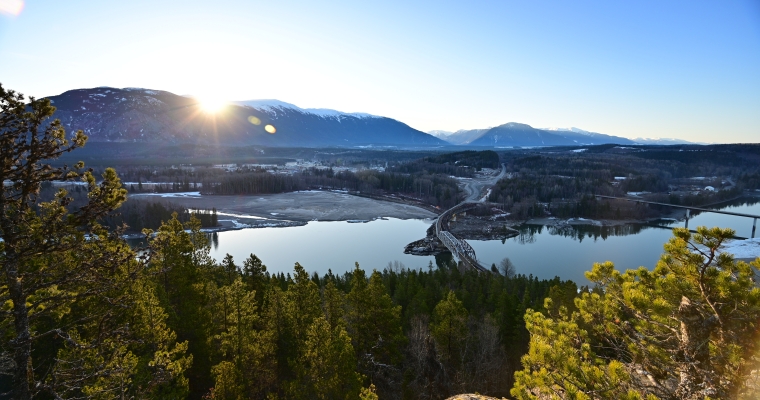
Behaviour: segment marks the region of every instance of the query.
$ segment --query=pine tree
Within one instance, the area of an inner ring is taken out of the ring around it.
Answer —
[[[135,352],[143,356],[138,360],[135,381],[135,390],[137,397],[148,398],[182,399],[187,397],[189,381],[184,375],[192,363],[192,355],[185,356],[188,348],[188,341],[176,343],[176,333],[169,329],[166,323],[168,315],[162,307],[155,293],[155,284],[147,279],[141,279],[136,281],[130,290],[135,301],[131,317],[133,330],[140,340]]]
[[[211,280],[213,261],[209,255],[210,248],[208,239],[200,229],[200,222],[193,217],[183,226],[175,212],[171,219],[163,224],[149,242],[150,251],[148,260],[150,271],[156,275],[158,296],[168,314],[167,324],[177,335],[179,341],[189,341],[188,350],[193,356],[193,362],[187,373],[190,383],[191,398],[199,397],[204,394],[212,387],[209,340],[212,317],[209,308],[209,298],[215,284]]]
[[[401,326],[401,306],[394,305],[383,283],[381,274],[375,270],[368,281],[363,270],[356,264],[351,281],[352,288],[346,297],[348,310],[346,315],[347,325],[357,357],[360,372],[367,375],[372,381],[385,390],[390,386],[388,380],[394,380],[391,376],[397,374],[396,366],[402,357],[400,351],[403,347],[405,340]]]
[[[125,347],[126,337],[110,316],[118,313],[127,297],[126,289],[133,278],[141,273],[140,264],[127,262],[134,259],[134,253],[115,235],[100,227],[96,222],[125,201],[126,193],[113,169],[106,169],[99,185],[90,171],[83,171],[84,163],[77,163],[73,169],[52,166],[46,163],[84,145],[87,138],[80,130],[68,138],[59,120],[46,123],[56,110],[47,99],[31,99],[26,105],[23,96],[0,86],[0,179],[3,183],[0,196],[0,263],[2,270],[0,289],[0,304],[7,305],[0,310],[0,359],[13,361],[2,365],[13,377],[12,398],[22,400],[41,394],[55,398],[62,391],[83,393],[85,382],[98,378],[88,375],[94,362],[102,367],[101,374],[131,374],[132,362]],[[87,183],[87,204],[77,210],[71,210],[71,199],[64,190],[59,190],[50,202],[40,202],[39,194],[42,183],[80,179]],[[74,348],[91,349],[94,358],[81,360],[80,368],[69,368],[59,362],[63,357],[55,357],[64,345]],[[88,310],[91,298],[110,294],[111,302]],[[55,379],[48,372],[67,370]],[[87,326],[80,333],[73,327],[78,325]],[[104,323],[96,326],[89,323],[99,319]]]
[[[361,386],[361,376],[355,372],[356,361],[350,339],[345,330],[339,326],[331,329],[324,317],[317,317],[308,329],[302,352],[298,359],[296,371],[298,379],[290,385],[290,397],[297,399],[354,399],[358,397]]]
[[[467,312],[462,303],[456,296],[454,292],[449,291],[443,300],[436,305],[433,314],[433,319],[431,325],[431,335],[435,340],[439,354],[444,361],[455,368],[461,363],[463,354],[462,353],[464,342],[467,336]]]
[[[255,292],[247,291],[239,276],[232,284],[218,289],[224,294],[215,298],[225,302],[224,308],[228,311],[225,316],[224,327],[215,338],[220,344],[219,350],[224,361],[213,367],[212,372],[215,378],[215,392],[216,398],[261,398],[273,384],[275,372],[273,363],[274,355],[273,335],[269,331],[256,329],[260,324],[260,318],[255,301]]]
[[[731,255],[721,251],[721,245],[735,234],[729,229],[699,227],[694,235],[684,228],[674,229],[674,236],[665,246],[666,251],[653,271],[643,268],[619,273],[612,263],[596,264],[587,276],[599,289],[576,298],[577,312],[570,312],[562,306],[554,319],[529,309],[524,319],[531,334],[529,353],[523,358],[524,370],[517,373],[513,395],[519,398],[551,397],[594,398],[643,398],[649,396],[684,399],[733,398],[745,391],[744,385],[756,362],[757,328],[760,321],[760,289],[756,286],[755,277],[760,267],[760,258],[750,264],[735,261]]]

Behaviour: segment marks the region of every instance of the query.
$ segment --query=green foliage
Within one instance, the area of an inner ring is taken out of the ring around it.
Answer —
[[[80,130],[68,140],[59,120],[44,124],[55,110],[48,100],[30,99],[29,105],[23,103],[23,96],[0,88],[0,178],[4,183],[0,200],[0,262],[3,278],[0,289],[0,376],[13,376],[10,388],[0,383],[0,390],[14,399],[49,398],[185,398],[188,382],[183,374],[192,360],[184,354],[189,343],[176,343],[176,334],[166,326],[167,315],[159,303],[146,265],[119,237],[119,231],[109,231],[98,223],[125,201],[126,193],[112,168],[104,169],[99,183],[80,161],[72,168],[50,166],[48,162],[84,145],[86,138]],[[42,187],[52,187],[51,182],[81,179],[84,189],[83,201],[75,203],[65,190],[58,190],[47,203],[40,200]]]
[[[435,338],[439,353],[445,361],[454,364],[461,363],[462,351],[461,345],[464,344],[467,333],[467,321],[468,315],[462,303],[453,292],[448,292],[444,299],[436,305],[433,314],[433,321],[431,325],[431,334]]]
[[[324,317],[320,316],[314,320],[306,333],[304,345],[298,360],[298,365],[296,369],[297,379],[291,383],[289,392],[292,399],[353,399],[359,396],[361,377],[355,370],[356,361],[350,339],[345,330],[339,326],[331,329]]]
[[[168,314],[167,325],[177,333],[178,341],[189,341],[188,350],[193,356],[193,362],[187,373],[190,383],[191,392],[198,391],[204,392],[213,386],[210,373],[211,366],[209,341],[212,319],[209,307],[210,293],[213,287],[210,278],[212,274],[213,261],[208,255],[210,249],[207,237],[200,230],[199,221],[192,219],[184,225],[175,216],[160,227],[153,238],[149,240],[150,255],[148,261],[149,270],[156,275],[158,296]]]
[[[401,347],[404,341],[400,319],[401,307],[394,305],[383,284],[381,274],[375,270],[368,282],[364,271],[356,264],[351,281],[351,289],[346,298],[347,311],[346,318],[348,328],[357,357],[362,363],[375,364],[392,364],[399,361]]]
[[[218,304],[214,307],[216,315],[221,315],[221,325],[216,328],[220,332],[213,337],[218,344],[218,352],[223,361],[211,368],[215,379],[215,395],[219,398],[253,398],[262,397],[273,383],[274,377],[273,354],[274,346],[271,332],[260,328],[261,322],[255,299],[255,292],[247,290],[239,275],[231,284],[219,288],[216,297]]]
[[[192,355],[185,356],[188,348],[188,341],[176,344],[176,333],[168,328],[166,324],[168,316],[159,301],[155,293],[155,284],[146,279],[136,280],[131,290],[135,301],[131,313],[132,326],[136,335],[142,339],[141,346],[137,348],[137,353],[142,355],[138,361],[135,376],[138,397],[151,398],[181,399],[186,397],[188,393],[188,381],[184,374],[189,368],[192,363]]]
[[[558,316],[552,318],[531,310],[525,317],[531,340],[529,353],[523,358],[524,370],[517,373],[513,396],[529,399],[540,395],[579,398],[638,398],[648,396],[664,398],[730,398],[742,392],[753,365],[757,346],[757,328],[760,321],[760,290],[755,283],[755,275],[760,265],[760,259],[750,264],[734,261],[732,256],[720,250],[722,244],[735,234],[729,229],[699,227],[695,235],[682,228],[674,229],[674,236],[665,246],[666,251],[653,271],[642,268],[621,273],[610,263],[596,264],[586,276],[598,285],[598,290],[584,293],[574,301],[578,311],[572,312],[560,307]]]

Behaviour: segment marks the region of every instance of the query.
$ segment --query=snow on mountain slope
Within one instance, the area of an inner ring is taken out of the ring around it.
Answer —
[[[442,130],[434,130],[426,132],[431,135],[445,140],[446,137],[450,136],[455,133],[454,132]]]
[[[548,128],[538,128],[547,131],[573,132],[576,133],[587,136],[590,136],[597,135],[597,133],[592,132],[584,130],[575,127],[567,128],[552,127]]]
[[[708,143],[696,142],[692,142],[680,139],[670,138],[643,138],[639,137],[631,140],[637,144],[648,145],[668,145],[691,144],[706,144]]]
[[[277,100],[256,100],[244,105],[230,103],[223,112],[213,114],[202,112],[200,100],[192,96],[180,96],[166,91],[137,88],[120,89],[107,87],[71,90],[49,98],[56,108],[54,117],[59,119],[68,131],[82,129],[92,142],[144,142],[182,144],[188,143],[238,145],[287,146],[311,147],[330,146],[385,146],[418,147],[443,146],[445,142],[391,118],[371,117],[367,114],[348,114],[333,110],[308,110]],[[277,128],[275,132],[265,129],[269,125]]]
[[[259,99],[255,100],[235,101],[233,104],[254,108],[263,111],[273,113],[277,113],[277,110],[286,109],[291,109],[303,113],[316,115],[322,117],[334,117],[338,119],[342,116],[350,116],[360,118],[383,118],[381,117],[366,113],[348,113],[332,109],[316,108],[301,108],[293,104],[274,99]]]

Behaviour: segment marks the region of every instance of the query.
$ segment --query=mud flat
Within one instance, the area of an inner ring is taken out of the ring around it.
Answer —
[[[315,221],[367,221],[385,217],[401,219],[431,219],[436,217],[435,213],[415,206],[360,197],[340,192],[314,191],[305,191],[279,194],[234,196],[220,195],[201,195],[196,192],[191,195],[174,194],[168,198],[158,194],[133,194],[129,198],[173,203],[189,208],[209,209],[216,208],[218,212],[234,215],[220,215],[218,220],[236,221],[240,224],[266,226],[264,222],[256,222],[255,219],[281,220],[299,222]],[[234,229],[235,224],[231,223],[230,228]]]

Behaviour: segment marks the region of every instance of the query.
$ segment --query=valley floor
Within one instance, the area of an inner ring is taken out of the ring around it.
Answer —
[[[180,195],[175,193],[162,195],[152,194],[132,194],[131,198],[174,203],[192,209],[207,209],[216,208],[220,215],[219,220],[233,220],[246,224],[252,222],[250,216],[272,220],[284,220],[302,222],[317,220],[322,221],[335,221],[370,220],[382,217],[405,219],[431,219],[436,217],[435,213],[415,206],[354,196],[346,193],[322,191],[304,191],[290,193],[259,195],[234,196],[220,195],[200,195],[196,192]]]

